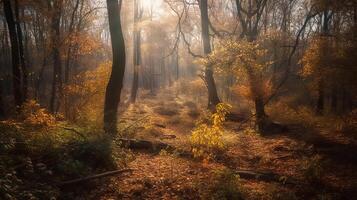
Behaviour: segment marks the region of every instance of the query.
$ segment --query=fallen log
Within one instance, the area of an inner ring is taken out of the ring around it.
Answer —
[[[85,177],[72,180],[61,182],[55,185],[59,186],[63,186],[78,183],[87,181],[100,178],[111,176],[124,173],[133,171],[133,169],[120,169],[122,170],[118,170],[106,172],[99,174],[94,175]]]
[[[261,172],[245,170],[236,170],[238,171],[234,171],[240,178],[245,179],[256,180],[260,181],[273,182],[279,182],[285,184],[297,184],[298,182],[297,180],[291,177],[282,176],[278,174],[271,172]]]
[[[162,150],[174,150],[175,148],[170,145],[167,144],[162,142],[156,141],[141,140],[135,139],[127,139],[122,138],[118,139],[121,143],[122,146],[133,150],[143,150],[147,151],[154,152],[154,153],[159,152]]]

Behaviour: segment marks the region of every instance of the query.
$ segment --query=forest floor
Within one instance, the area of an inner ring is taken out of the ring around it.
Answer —
[[[281,177],[281,181],[268,181],[240,178],[239,184],[232,187],[239,187],[242,199],[357,199],[357,144],[356,140],[339,132],[331,132],[322,128],[313,130],[304,128],[297,124],[289,126],[288,131],[279,134],[264,136],[257,134],[250,130],[248,125],[243,126],[238,122],[226,122],[227,131],[224,136],[226,150],[223,154],[210,161],[204,161],[163,151],[159,153],[139,152],[133,152],[135,159],[127,165],[134,170],[130,173],[103,179],[98,182],[99,187],[85,196],[89,199],[208,199],[210,187],[217,182],[216,177],[218,171],[228,170],[234,172],[240,170],[248,170],[254,172],[267,172],[277,174]],[[190,150],[190,135],[197,119],[197,107],[191,103],[169,93],[153,96],[148,95],[136,104],[128,107],[121,115],[121,121],[128,123],[138,122],[136,126],[136,131],[126,137],[149,140],[157,140],[171,145],[178,149]],[[288,177],[295,182],[289,183],[284,181]],[[227,183],[217,183],[229,187]],[[239,197],[227,197],[227,199],[235,199]],[[221,190],[229,190],[228,187]]]

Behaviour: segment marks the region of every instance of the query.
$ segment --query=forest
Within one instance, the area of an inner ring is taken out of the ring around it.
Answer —
[[[151,199],[179,200],[183,199],[224,200],[357,200],[357,0],[0,0],[0,200],[82,200]]]

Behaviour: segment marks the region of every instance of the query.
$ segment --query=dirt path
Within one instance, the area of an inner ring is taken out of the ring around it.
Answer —
[[[132,174],[110,178],[110,180],[103,180],[99,189],[92,192],[89,198],[93,199],[199,199],[202,191],[202,183],[209,184],[216,171],[226,168],[233,170],[249,170],[274,172],[284,177],[291,177],[300,181],[300,185],[291,186],[280,183],[241,179],[240,183],[244,191],[245,199],[291,199],[297,197],[301,199],[308,199],[321,195],[327,198],[338,199],[349,199],[354,195],[357,181],[356,170],[356,164],[352,163],[345,165],[336,160],[328,159],[328,166],[321,178],[321,183],[312,186],[306,179],[306,167],[313,162],[317,152],[310,143],[287,134],[268,137],[264,137],[244,131],[239,132],[233,131],[236,125],[228,122],[227,127],[232,130],[224,134],[227,142],[227,152],[219,157],[215,161],[207,162],[184,158],[165,152],[157,154],[135,153],[135,160],[129,163],[129,167],[135,169]],[[122,116],[122,120],[126,122],[132,122],[146,116],[142,122],[136,126],[136,132],[126,136],[149,140],[157,140],[167,143],[181,149],[189,150],[189,142],[190,130],[194,127],[195,117],[190,116],[192,105],[179,99],[169,96],[146,100],[135,106],[131,105]],[[166,135],[175,136],[169,138],[161,137]],[[321,166],[315,166],[317,170]]]

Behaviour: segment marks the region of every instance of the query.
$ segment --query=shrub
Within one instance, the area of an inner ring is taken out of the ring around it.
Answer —
[[[243,196],[243,190],[240,183],[239,175],[238,175],[232,171],[227,169],[222,169],[224,170],[218,170],[214,172],[213,180],[211,180],[209,185],[201,186],[201,193],[202,199],[223,200],[229,200],[233,199],[236,200],[240,200],[244,199]]]
[[[34,100],[29,100],[22,105],[17,116],[17,119],[23,121],[24,125],[26,125],[32,127],[41,128],[52,127],[56,124],[56,120],[54,116],[48,113],[46,109],[40,107],[40,105]]]
[[[228,113],[231,108],[231,105],[221,103],[216,106],[216,113],[212,114],[205,120],[201,120],[197,123],[196,127],[192,132],[190,140],[192,147],[192,151],[195,157],[199,157],[203,158],[208,159],[212,158],[217,151],[224,149],[224,145],[222,137],[224,131],[223,124],[225,121],[225,117]]]

